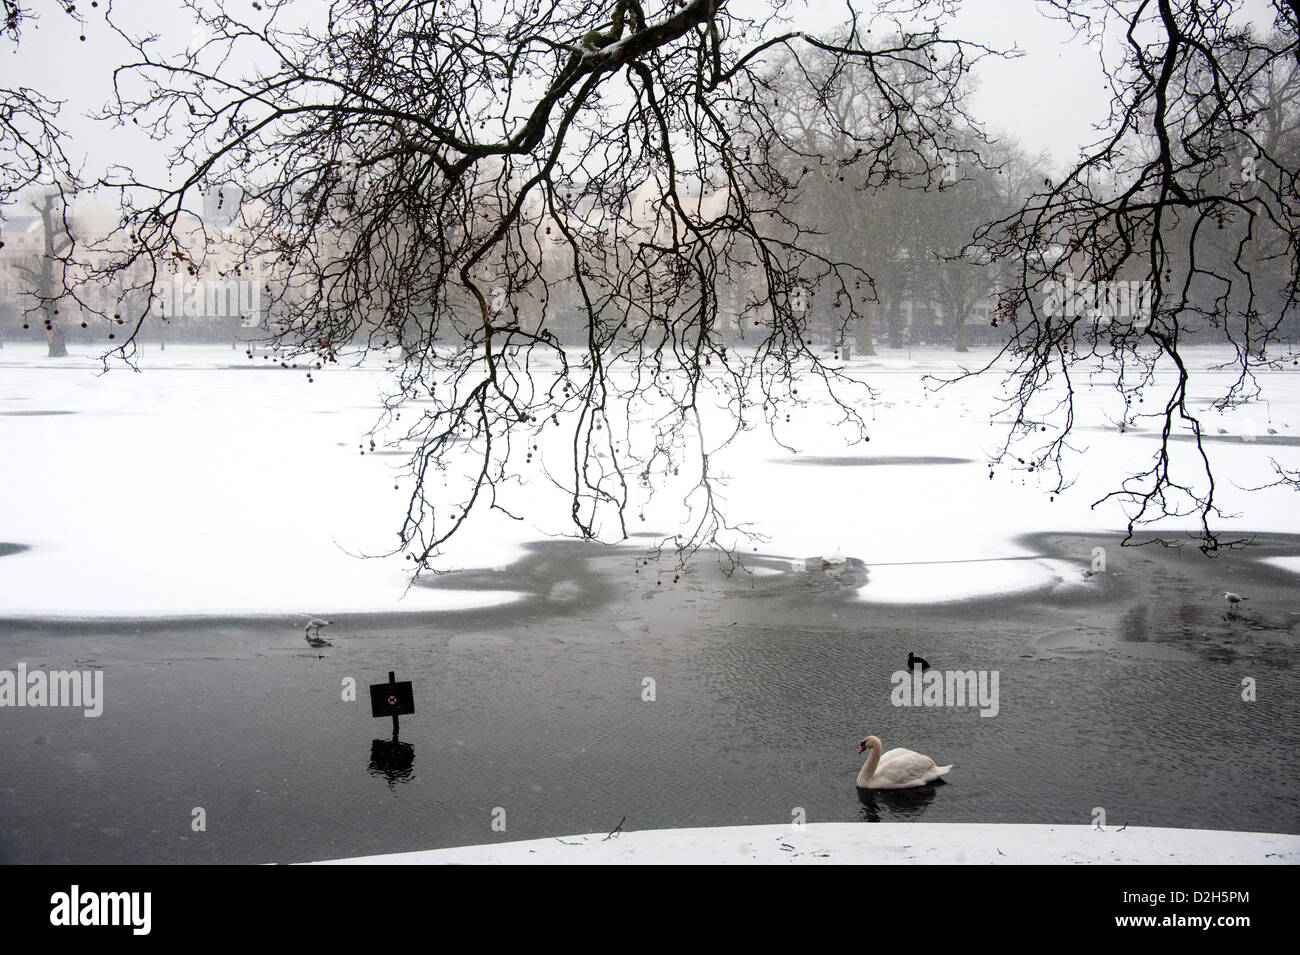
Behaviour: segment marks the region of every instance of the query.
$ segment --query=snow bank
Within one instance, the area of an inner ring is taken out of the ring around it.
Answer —
[[[512,591],[455,591],[408,587],[410,563],[394,548],[409,492],[406,454],[372,454],[366,432],[374,425],[387,375],[382,366],[316,371],[308,384],[305,370],[286,370],[220,346],[177,346],[145,352],[140,375],[118,368],[102,375],[102,366],[84,357],[54,362],[10,345],[0,352],[0,484],[0,540],[29,548],[0,559],[0,615],[140,617],[206,614],[297,614],[323,616],[352,612],[456,610],[511,602],[522,596]],[[479,537],[464,555],[485,567],[506,564],[522,552],[515,541]]]
[[[1209,830],[1131,827],[1099,830],[1094,827],[1000,824],[884,823],[816,823],[798,827],[777,825],[635,831],[608,836],[604,833],[333,860],[317,864],[781,864],[1295,864],[1300,861],[1300,835]]]

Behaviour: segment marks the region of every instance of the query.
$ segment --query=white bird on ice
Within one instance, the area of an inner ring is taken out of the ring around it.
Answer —
[[[1250,599],[1233,592],[1225,592],[1224,596],[1229,605],[1230,611],[1235,613],[1241,601]]]

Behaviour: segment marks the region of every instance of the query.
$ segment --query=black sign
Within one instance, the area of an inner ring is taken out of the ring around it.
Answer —
[[[373,717],[381,717],[414,714],[414,705],[412,683],[408,681],[402,682],[391,682],[369,685]]]

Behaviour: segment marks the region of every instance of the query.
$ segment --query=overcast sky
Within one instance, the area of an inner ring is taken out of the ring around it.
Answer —
[[[1043,16],[1034,0],[966,0],[950,34],[997,48],[1018,47],[1024,54],[1014,59],[989,58],[979,65],[974,112],[991,130],[1014,138],[1031,155],[1046,150],[1057,165],[1072,160],[1080,145],[1096,139],[1092,126],[1106,119],[1108,100],[1096,49],[1075,37],[1061,22]],[[73,134],[70,156],[89,156],[88,171],[112,162],[120,162],[141,170],[162,169],[155,147],[134,130],[114,130],[83,117],[105,101],[111,89],[113,69],[131,52],[103,23],[103,2],[96,9],[83,2],[85,43],[75,22],[51,9],[27,29],[17,50],[7,41],[0,52],[0,85],[30,85],[66,101],[63,126]],[[189,20],[171,4],[151,2],[115,7],[114,16],[166,36],[176,48],[185,45],[193,34]],[[799,26],[819,33],[843,19],[843,3],[811,1],[798,10]],[[1246,8],[1265,29],[1272,23],[1267,0],[1250,0]],[[762,5],[762,0],[739,0],[748,8]],[[230,8],[237,11],[245,0],[234,0]]]

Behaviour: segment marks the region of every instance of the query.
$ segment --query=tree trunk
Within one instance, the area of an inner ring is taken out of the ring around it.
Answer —
[[[875,305],[868,305],[858,323],[856,330],[856,344],[857,352],[861,355],[875,355],[872,339],[872,321]]]
[[[55,207],[56,198],[62,198],[54,193],[47,193],[34,205],[42,220],[44,235],[44,247],[40,262],[39,279],[39,294],[41,299],[47,343],[47,356],[53,358],[67,357],[67,350],[63,331],[55,320],[54,313],[57,304],[55,268],[58,256],[67,250],[72,243],[66,214],[61,217]],[[59,280],[61,285],[63,264],[59,262]]]
[[[889,346],[893,348],[900,348],[903,344],[902,338],[901,301],[895,296],[890,301],[887,317],[887,331]]]
[[[63,332],[57,323],[50,322],[46,327],[47,346],[48,352],[47,357],[54,358],[67,357],[68,353]]]

